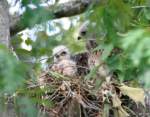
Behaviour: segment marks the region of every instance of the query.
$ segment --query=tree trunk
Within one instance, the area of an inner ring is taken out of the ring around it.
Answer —
[[[9,8],[7,1],[8,0],[0,0],[0,44],[2,44],[6,46],[8,49],[9,47],[10,31],[9,26],[10,28],[9,23],[9,12],[8,8]],[[0,109],[0,117],[16,117],[15,112],[15,110],[12,104],[10,103],[8,103],[6,108],[5,109],[5,110]]]
[[[9,47],[10,31],[9,26],[9,13],[7,0],[0,0],[0,44],[3,44],[7,47]]]

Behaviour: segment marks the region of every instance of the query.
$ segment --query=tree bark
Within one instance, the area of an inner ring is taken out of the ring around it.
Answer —
[[[0,44],[2,44],[6,46],[8,49],[9,47],[10,32],[9,17],[9,12],[8,8],[9,8],[7,1],[8,0],[0,0]],[[10,103],[8,103],[6,109],[4,110],[0,109],[0,117],[16,117],[15,110],[12,104]]]
[[[100,5],[101,1],[102,0],[73,0],[71,1],[70,1],[66,3],[59,4],[55,6],[53,5],[49,7],[42,7],[41,10],[43,9],[46,14],[50,14],[49,15],[47,18],[47,20],[58,19],[58,18],[69,17],[73,16],[78,15],[84,12],[88,9],[91,4],[93,4]],[[24,25],[21,23],[21,19],[23,15],[21,16],[13,16],[11,19],[11,35],[14,35],[19,32],[23,30],[28,27],[28,25]],[[33,9],[32,13],[34,14],[36,13],[38,9]],[[33,19],[28,19],[31,20]],[[42,23],[41,21],[40,23]]]
[[[0,0],[0,44],[3,44],[7,47],[9,47],[10,31],[9,28],[9,16],[8,5],[6,0]]]
[[[6,104],[5,106],[7,106],[0,110],[0,117],[17,117],[16,112],[15,112],[14,104],[11,103]],[[5,109],[4,109],[5,108]]]

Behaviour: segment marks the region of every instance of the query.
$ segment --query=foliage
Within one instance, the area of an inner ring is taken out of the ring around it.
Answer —
[[[12,43],[15,52],[18,56],[19,60],[11,53],[7,49],[0,45],[0,95],[1,99],[0,100],[4,100],[8,101],[8,97],[13,97],[14,101],[19,112],[25,113],[26,116],[31,117],[35,117],[38,110],[35,107],[36,104],[50,106],[48,107],[53,107],[54,102],[45,100],[41,98],[48,90],[51,94],[56,87],[51,86],[51,87],[41,89],[39,87],[29,91],[29,84],[36,85],[40,74],[44,71],[43,66],[46,66],[52,63],[52,58],[51,53],[54,46],[61,44],[67,45],[73,53],[79,53],[85,51],[84,42],[78,41],[75,39],[74,34],[78,29],[78,25],[82,22],[88,20],[90,21],[89,32],[95,36],[99,45],[95,50],[104,49],[104,53],[102,59],[108,64],[111,71],[117,73],[120,82],[128,82],[128,85],[135,87],[143,87],[150,88],[150,79],[149,81],[150,73],[150,30],[149,26],[150,18],[150,10],[149,6],[150,4],[149,0],[107,0],[103,2],[101,6],[93,5],[84,13],[80,15],[75,17],[69,18],[71,25],[68,30],[64,30],[62,22],[53,22],[54,26],[50,25],[46,20],[47,18],[51,19],[52,17],[51,12],[44,9],[40,7],[40,0],[21,0],[22,7],[26,8],[25,14],[22,17],[22,21],[20,25],[24,25],[28,27],[33,28],[34,24],[38,24],[42,27],[42,31],[38,31],[39,27],[34,26],[37,30],[35,36],[37,40],[33,40],[29,36],[25,41],[26,45],[29,45],[33,48],[29,51],[22,48],[21,45],[23,43],[22,34],[17,35],[12,39]],[[50,32],[55,30],[55,27],[58,27],[60,31],[57,34],[50,36],[47,34],[47,30]],[[31,3],[33,4],[39,9],[35,12],[27,5]],[[129,97],[133,97],[132,92],[126,92],[122,89]],[[106,103],[104,110],[106,115],[109,107]],[[119,53],[118,51],[112,54],[111,53],[115,48],[119,48]],[[45,63],[41,62],[43,57],[47,57]],[[25,109],[19,110],[23,104]],[[91,76],[97,72],[91,71]],[[74,26],[74,21],[78,21],[76,22]],[[122,110],[121,106],[119,109]]]
[[[25,81],[25,80],[29,79],[27,77],[26,71],[27,73],[26,69],[26,66],[22,63],[16,60],[16,57],[11,54],[8,50],[1,46],[0,53],[0,65],[1,63],[0,70],[0,75],[1,79],[0,84],[1,95],[3,95],[5,93],[12,94],[20,87],[22,87]],[[21,69],[16,69],[19,68]]]
[[[145,70],[149,69],[150,64],[149,61],[150,56],[149,53],[149,46],[146,44],[150,43],[149,34],[149,29],[148,24],[149,20],[146,16],[148,15],[148,12],[144,12],[144,10],[148,11],[150,9],[146,7],[148,4],[148,1],[136,1],[132,2],[127,0],[126,2],[125,2],[121,0],[116,1],[114,0],[110,0],[103,5],[99,7],[92,8],[93,12],[89,13],[89,12],[85,13],[87,14],[85,18],[88,17],[91,22],[95,22],[99,25],[97,25],[97,30],[94,30],[94,33],[99,36],[97,36],[97,41],[100,41],[100,45],[97,49],[103,49],[107,52],[104,52],[104,57],[112,69],[113,70],[118,72],[121,80],[129,80],[137,78],[139,75],[145,72]],[[117,47],[122,49],[123,53],[109,57],[108,56],[112,49]],[[143,8],[141,8],[140,5],[146,6]],[[91,25],[91,33],[93,30]],[[139,9],[138,7],[135,6],[139,6]]]
[[[35,117],[35,113],[33,113],[35,109],[35,108],[31,103],[30,99],[28,99],[25,95],[23,98],[19,97],[16,98],[15,96],[19,89],[24,88],[27,81],[30,78],[28,74],[29,71],[28,70],[29,67],[27,66],[23,63],[17,60],[15,56],[6,49],[5,47],[1,46],[0,47],[0,78],[0,101],[1,99],[0,106],[0,107],[3,112],[5,108],[2,107],[6,107],[7,109],[7,103],[9,103],[9,98],[14,97],[15,100],[18,101],[17,104],[18,102],[17,106],[18,106],[24,105],[25,107],[23,109],[19,109],[22,111],[19,112],[25,111],[27,111],[22,113],[24,113],[31,117]]]

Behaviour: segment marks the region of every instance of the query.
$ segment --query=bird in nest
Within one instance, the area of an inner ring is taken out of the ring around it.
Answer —
[[[97,71],[97,75],[101,78],[106,79],[108,81],[110,81],[111,75],[110,76],[110,71],[108,67],[101,58],[102,54],[103,54],[103,50],[94,50],[98,45],[96,41],[96,40],[93,35],[91,35],[88,29],[89,25],[89,21],[84,22],[81,26],[80,26],[77,38],[79,40],[84,40],[85,42],[85,44],[87,52],[87,61],[89,70],[91,71],[93,68],[98,67]]]
[[[66,46],[62,45],[58,45],[60,46],[56,46],[53,50],[53,59],[54,63],[51,67],[50,69],[55,72],[59,73],[67,77],[76,77],[77,71],[76,62],[71,58],[71,54],[69,50]]]

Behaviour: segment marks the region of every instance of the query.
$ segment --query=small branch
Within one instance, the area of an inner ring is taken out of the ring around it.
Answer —
[[[100,3],[101,0],[74,0],[70,1],[66,3],[55,5],[50,6],[52,7],[43,7],[39,8],[45,12],[45,14],[47,14],[50,16],[46,17],[46,19],[47,21],[51,19],[56,19],[65,17],[69,17],[77,15],[82,13],[86,11],[89,6],[94,3],[95,3],[97,6],[99,2]],[[18,16],[10,18],[11,20],[11,34],[12,36],[23,30],[28,27],[30,26],[22,24],[21,19],[24,16],[22,15],[23,16]],[[34,9],[30,12],[32,12],[32,14],[37,13],[37,12],[39,9]],[[31,19],[25,19],[28,20],[33,20]],[[43,22],[39,22],[37,23],[41,23]],[[34,24],[33,24],[31,25],[36,25]]]
[[[145,8],[150,8],[150,6],[134,6],[130,8],[134,9]]]

